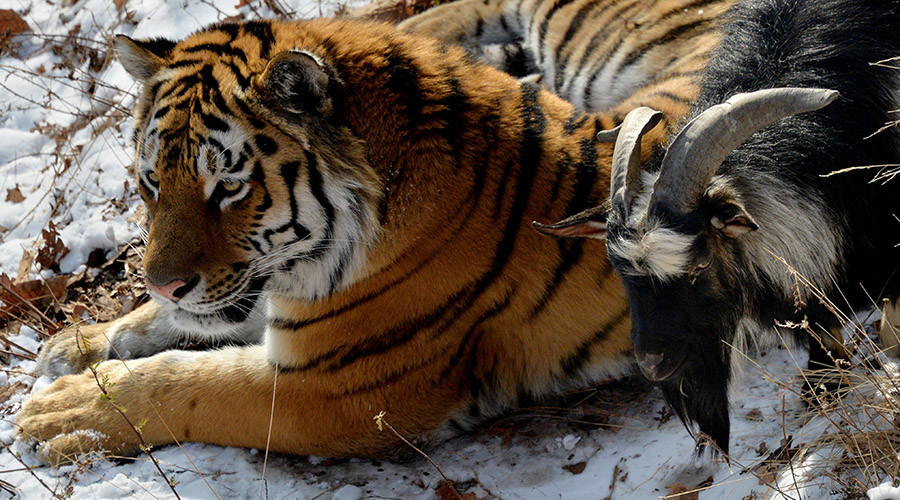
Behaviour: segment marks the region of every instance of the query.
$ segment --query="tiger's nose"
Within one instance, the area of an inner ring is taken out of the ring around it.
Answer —
[[[154,284],[148,277],[145,281],[147,287],[152,291],[165,298],[176,302],[190,291],[196,283],[197,280],[192,280],[189,283],[179,279],[173,280],[162,286]]]

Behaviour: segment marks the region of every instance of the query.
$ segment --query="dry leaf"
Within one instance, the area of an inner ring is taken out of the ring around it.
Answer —
[[[32,265],[34,261],[34,255],[31,251],[26,249],[24,251],[18,267],[15,283],[20,283],[26,281]]]
[[[745,416],[748,420],[755,421],[761,421],[763,420],[763,416],[760,410],[758,409],[751,409]]]
[[[17,13],[12,10],[6,9],[0,9],[0,33],[5,33],[7,32],[15,34],[21,33],[26,31],[30,31],[30,28],[24,20]]]
[[[113,0],[113,2],[116,7],[118,12],[122,12],[125,6],[127,0]]]
[[[570,472],[575,475],[580,474],[585,470],[586,466],[586,461],[581,462],[567,465],[563,466],[563,470],[564,469]]]
[[[33,280],[15,284],[6,274],[0,274],[0,301],[3,305],[0,309],[0,322],[5,322],[19,318],[27,318],[36,319],[32,308],[28,304],[39,310],[45,310],[49,305],[64,301],[67,295],[68,276],[56,276],[45,280]],[[56,324],[45,322],[42,317],[39,321],[48,330],[51,335],[55,333]]]
[[[439,500],[458,500],[462,497],[462,500],[482,500],[473,493],[469,493],[461,494],[457,492],[453,483],[445,480],[443,480],[438,484],[436,492]]]
[[[7,189],[7,193],[5,201],[13,203],[19,203],[25,200],[25,196],[21,192],[17,186],[11,189]]]
[[[699,491],[691,491],[696,489],[694,488],[688,488],[677,482],[672,485],[665,487],[672,492],[667,497],[667,499],[688,500],[698,500],[699,496]]]
[[[54,223],[50,221],[47,229],[42,230],[43,244],[39,250],[35,259],[42,269],[49,269],[55,272],[59,272],[59,261],[69,253],[69,249],[65,245],[61,239]]]

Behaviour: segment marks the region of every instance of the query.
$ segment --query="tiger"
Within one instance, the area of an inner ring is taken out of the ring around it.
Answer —
[[[631,373],[634,368],[626,294],[608,261],[601,241],[605,225],[597,222],[592,239],[552,240],[532,231],[532,220],[555,220],[606,200],[615,128],[635,101],[663,111],[666,124],[646,134],[646,143],[661,144],[669,127],[687,114],[690,106],[655,89],[601,113],[589,113],[532,82],[522,81],[476,60],[461,47],[381,23],[344,19],[261,20],[213,24],[181,40],[114,38],[114,50],[123,68],[143,86],[134,109],[133,144],[138,190],[148,212],[149,228],[143,262],[146,284],[153,300],[112,323],[74,326],[57,334],[40,352],[36,373],[56,379],[25,402],[16,419],[21,435],[39,442],[38,457],[52,465],[65,464],[83,451],[102,450],[123,456],[145,447],[190,441],[317,456],[400,458],[410,452],[407,443],[420,447],[443,441],[517,405],[572,387]],[[225,345],[209,351],[171,349],[185,338],[214,340]],[[380,431],[373,417],[389,422],[396,433]]]
[[[629,100],[632,104],[623,107],[629,110],[638,107],[645,101],[666,99],[676,101],[669,106],[694,102],[698,92],[697,83],[704,72],[710,51],[720,40],[719,27],[735,0],[461,0],[436,6],[399,24],[400,30],[422,34],[464,47],[478,59],[516,76],[541,83],[544,87],[588,112],[607,111]]]

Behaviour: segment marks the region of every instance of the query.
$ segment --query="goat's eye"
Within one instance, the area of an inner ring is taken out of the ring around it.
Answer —
[[[155,171],[151,170],[146,174],[147,179],[153,184],[156,185],[160,184],[159,183],[159,178]]]
[[[223,180],[220,184],[224,192],[225,196],[235,195],[242,187],[243,183],[237,180]]]
[[[711,263],[711,259],[707,259],[697,263],[695,266],[695,271],[700,271],[705,269],[709,267]]]

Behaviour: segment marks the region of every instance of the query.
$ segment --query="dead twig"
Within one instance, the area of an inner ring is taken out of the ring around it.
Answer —
[[[385,420],[385,412],[383,410],[373,418],[373,419],[381,432],[385,426],[396,436],[407,445],[415,451],[427,459],[436,470],[451,488],[459,500],[463,500],[463,498],[453,485],[454,483],[447,477],[436,463],[423,451],[414,445],[400,434],[392,425]]]

